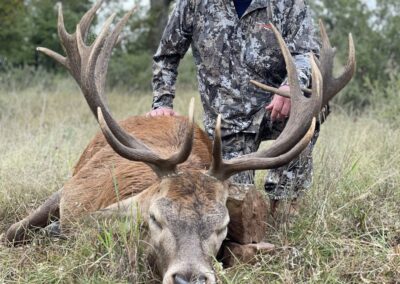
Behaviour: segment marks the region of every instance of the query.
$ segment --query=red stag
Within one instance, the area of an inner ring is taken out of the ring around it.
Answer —
[[[111,29],[114,14],[108,19],[96,40],[89,47],[85,43],[90,25],[100,5],[101,0],[83,16],[74,34],[68,34],[64,27],[62,10],[60,5],[58,19],[58,32],[66,57],[45,48],[37,48],[64,66],[76,80],[91,110],[103,130],[87,146],[75,168],[73,177],[67,181],[62,189],[55,193],[41,206],[26,218],[15,224],[6,232],[6,239],[12,243],[23,242],[27,237],[27,231],[49,225],[52,218],[58,217],[61,231],[71,226],[82,217],[90,214],[107,216],[114,213],[130,216],[138,210],[148,228],[148,240],[157,255],[157,267],[163,278],[163,283],[215,283],[215,276],[212,270],[211,259],[215,256],[227,234],[229,215],[226,205],[230,175],[251,169],[270,169],[286,164],[303,150],[310,141],[321,106],[325,104],[349,82],[354,73],[355,63],[354,47],[351,36],[349,60],[344,72],[338,79],[332,77],[334,51],[331,47],[324,29],[321,24],[323,43],[320,61],[310,56],[312,64],[312,96],[304,96],[300,87],[293,60],[279,32],[273,28],[282,50],[286,63],[293,105],[287,127],[269,149],[226,161],[221,158],[220,116],[216,126],[214,144],[210,142],[206,134],[193,121],[193,100],[190,106],[189,118],[176,117],[149,118],[138,116],[129,118],[119,123],[112,116],[104,99],[105,81],[109,60],[120,33],[132,12],[128,13]],[[118,182],[119,193],[117,197],[114,185],[115,178]]]

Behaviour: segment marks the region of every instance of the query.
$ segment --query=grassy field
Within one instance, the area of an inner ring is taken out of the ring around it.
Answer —
[[[337,108],[324,126],[315,153],[315,179],[313,188],[301,202],[301,216],[286,222],[284,216],[280,216],[281,224],[270,228],[266,239],[276,245],[277,249],[273,254],[260,256],[256,265],[239,264],[233,268],[223,270],[217,261],[215,265],[220,283],[400,283],[400,150],[400,128],[394,129],[386,122],[366,113],[356,117]],[[62,187],[63,183],[70,177],[72,168],[85,146],[99,128],[74,83],[64,80],[55,85],[40,84],[36,87],[21,91],[0,91],[0,235],[9,225],[25,216],[51,193]],[[137,238],[140,228],[130,233],[123,226],[116,225],[106,228],[100,233],[90,228],[79,228],[78,233],[67,240],[54,240],[38,235],[30,245],[14,248],[0,246],[0,283],[153,283],[153,277],[146,265],[140,242]],[[133,94],[112,92],[108,97],[112,109],[118,119],[146,112],[151,105],[151,94]],[[180,89],[176,103],[176,107],[180,113],[186,113],[186,106],[191,96],[197,96],[195,92],[186,93]],[[200,123],[201,112],[198,107],[197,117]],[[262,173],[259,173],[258,183],[262,183]]]

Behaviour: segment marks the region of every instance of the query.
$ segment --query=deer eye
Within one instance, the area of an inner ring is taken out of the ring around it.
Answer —
[[[150,214],[150,223],[154,225],[159,229],[162,229],[162,226],[160,222],[158,222],[154,215],[155,214]]]

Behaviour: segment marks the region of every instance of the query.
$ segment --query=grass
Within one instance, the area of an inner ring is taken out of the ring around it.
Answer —
[[[368,113],[357,116],[336,109],[325,125],[315,151],[315,167],[314,186],[301,202],[300,216],[278,226],[270,227],[266,239],[278,246],[273,254],[260,256],[256,265],[238,264],[233,268],[223,270],[220,264],[216,262],[215,267],[220,283],[400,283],[400,153],[397,148],[400,143],[400,130]],[[9,225],[25,216],[42,202],[52,192],[58,190],[71,175],[72,168],[85,146],[98,129],[96,124],[77,88],[71,81],[61,80],[56,84],[38,84],[34,87],[18,91],[0,91],[0,235]],[[134,230],[127,230],[127,221],[105,226],[101,231],[82,224],[77,234],[65,240],[56,240],[37,235],[30,245],[14,248],[0,246],[0,283],[129,283],[157,283],[146,263],[146,258],[140,238],[140,226],[133,224]],[[135,94],[111,92],[108,97],[116,117],[123,118],[133,114],[142,114],[148,110],[151,104],[151,94]],[[197,96],[196,92],[179,90],[175,106],[180,113],[186,113],[187,104],[191,96]],[[198,99],[197,120],[201,122],[200,104]],[[258,184],[262,183],[262,173],[258,173]]]

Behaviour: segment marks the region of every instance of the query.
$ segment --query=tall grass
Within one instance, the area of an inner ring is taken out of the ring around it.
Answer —
[[[302,200],[300,216],[286,222],[282,212],[280,225],[270,226],[265,239],[278,247],[274,253],[260,257],[255,265],[238,264],[234,267],[224,270],[219,263],[214,262],[220,283],[400,283],[400,153],[398,149],[400,142],[400,129],[388,123],[389,119],[371,111],[355,116],[335,107],[334,112],[324,126],[315,151],[314,187]],[[54,85],[40,79],[38,84],[26,89],[14,87],[0,90],[0,234],[10,225],[24,217],[50,194],[60,188],[71,175],[72,168],[85,146],[97,131],[98,127],[78,89],[71,80],[58,80]],[[140,225],[133,230],[127,230],[127,220],[106,226],[99,221],[102,230],[84,225],[79,228],[78,233],[65,240],[50,239],[39,234],[30,245],[14,248],[0,246],[0,283],[76,283],[150,283],[155,282],[153,273],[146,264],[146,258],[140,238]],[[111,108],[116,117],[121,119],[130,115],[143,114],[151,107],[151,93],[111,92],[108,96]],[[199,97],[195,91],[179,89],[176,101],[177,110],[184,114],[191,96]],[[197,98],[197,120],[201,123],[200,103]],[[262,183],[263,173],[258,173],[258,184]]]

